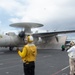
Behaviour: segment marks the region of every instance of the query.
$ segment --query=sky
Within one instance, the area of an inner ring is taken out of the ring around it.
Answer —
[[[40,23],[44,25],[44,26],[38,29],[35,29],[40,31],[41,30],[52,31],[57,30],[55,31],[62,30],[74,30],[75,28],[75,0],[0,0],[0,32],[4,33],[5,32],[14,31],[18,31],[18,29],[10,27],[9,25],[13,23],[24,22],[31,22]],[[74,33],[73,35],[75,35]]]

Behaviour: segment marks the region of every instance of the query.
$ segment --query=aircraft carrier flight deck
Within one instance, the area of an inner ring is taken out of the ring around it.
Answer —
[[[66,51],[56,50],[50,50],[52,49],[45,50],[41,49],[43,50],[38,50],[37,61],[36,59],[35,68],[35,75],[68,75],[69,73],[69,61],[68,56]],[[23,72],[23,66],[22,61],[18,54],[17,54],[16,50],[11,51],[10,52],[8,48],[0,48],[0,75],[24,75]]]

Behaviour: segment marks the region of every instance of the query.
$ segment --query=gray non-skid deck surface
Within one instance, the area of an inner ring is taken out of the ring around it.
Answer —
[[[69,66],[67,52],[66,51],[62,52],[61,50],[38,50],[37,61],[36,59],[35,67],[36,65],[35,70],[35,75],[68,75],[69,71]],[[6,49],[4,48],[0,48],[0,75],[23,75],[23,68],[21,58],[20,58],[15,50],[12,52],[8,51],[7,47]]]

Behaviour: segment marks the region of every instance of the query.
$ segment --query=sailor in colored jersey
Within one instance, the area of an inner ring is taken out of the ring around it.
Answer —
[[[24,75],[35,75],[35,64],[37,52],[37,49],[33,42],[34,41],[33,37],[29,35],[29,37],[28,35],[25,39],[25,43],[27,40],[27,44],[25,45],[24,46],[21,52],[18,48],[17,50],[20,57],[22,58],[24,70]]]
[[[70,75],[75,75],[75,43],[72,43],[72,44],[71,48],[67,50],[69,58],[69,62],[70,70]]]

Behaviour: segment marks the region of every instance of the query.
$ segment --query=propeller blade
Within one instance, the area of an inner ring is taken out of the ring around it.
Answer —
[[[20,38],[24,38],[25,36],[25,31],[21,31],[18,35]]]

